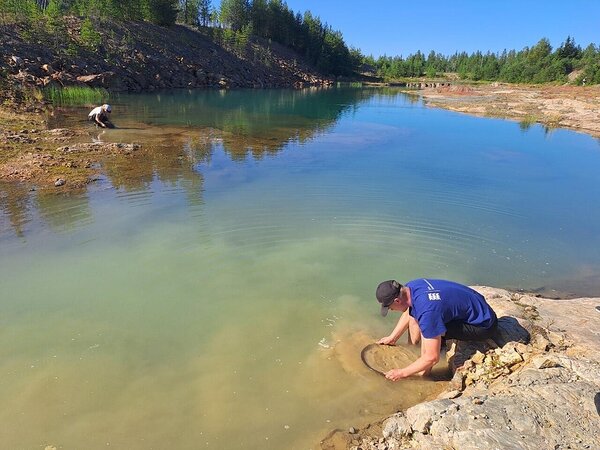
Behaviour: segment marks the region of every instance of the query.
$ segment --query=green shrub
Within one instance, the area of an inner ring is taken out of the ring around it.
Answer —
[[[100,33],[96,31],[94,26],[90,18],[86,18],[82,23],[80,31],[80,36],[82,45],[88,49],[96,51],[99,47],[102,42],[102,37]]]

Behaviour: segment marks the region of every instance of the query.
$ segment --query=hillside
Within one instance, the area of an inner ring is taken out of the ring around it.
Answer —
[[[59,32],[42,27],[32,30],[26,25],[13,24],[2,27],[0,45],[0,83],[4,88],[22,85],[40,87],[81,85],[133,92],[170,88],[254,88],[297,87],[328,84],[332,81],[302,61],[300,56],[276,43],[251,38],[246,42],[227,42],[222,33],[209,30],[201,31],[181,25],[162,27],[146,22],[120,22],[105,20],[88,23],[76,17],[67,17]]]

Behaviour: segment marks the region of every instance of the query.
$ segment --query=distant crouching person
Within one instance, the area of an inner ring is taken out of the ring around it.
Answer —
[[[111,112],[111,106],[107,104],[102,104],[104,105],[94,108],[88,115],[88,120],[94,122],[98,126],[105,128],[114,128],[114,126],[110,120],[109,120],[108,116]]]

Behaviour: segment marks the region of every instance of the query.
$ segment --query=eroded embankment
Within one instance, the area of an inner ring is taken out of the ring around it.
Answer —
[[[276,43],[252,39],[241,49],[232,51],[211,36],[210,29],[204,32],[182,25],[162,27],[145,22],[120,22],[105,20],[94,24],[100,45],[92,45],[82,37],[82,18],[64,17],[64,32],[52,34],[41,26],[32,28],[30,24],[12,24],[3,26],[0,44],[0,76],[5,77],[8,85],[45,87],[84,86],[105,88],[110,90],[139,92],[157,89],[176,88],[285,87],[326,84],[332,82],[303,61],[299,55]]]

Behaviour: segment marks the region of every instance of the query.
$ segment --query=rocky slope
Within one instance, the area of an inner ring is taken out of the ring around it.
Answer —
[[[78,18],[70,17],[65,19],[65,31],[59,35],[48,34],[41,26],[33,32],[23,25],[4,26],[1,30],[0,51],[0,71],[11,84],[17,83],[40,87],[51,86],[81,85],[106,88],[118,91],[140,91],[169,88],[297,87],[327,84],[331,82],[302,61],[298,55],[277,44],[254,40],[234,52],[219,44],[202,32],[182,25],[161,27],[144,22],[95,22],[95,31],[100,37],[100,44],[92,45],[81,36],[82,21]]]
[[[595,308],[600,302],[598,298],[586,298],[570,300],[555,300],[515,294],[504,290],[485,287],[476,287],[488,300],[501,318],[501,331],[497,339],[478,345],[461,342],[451,342],[447,357],[456,374],[446,390],[438,399],[420,404],[392,416],[364,431],[350,430],[322,443],[322,448],[338,448],[390,450],[406,448],[449,449],[600,449],[597,432],[600,428],[600,357],[597,352],[600,342],[600,313]],[[383,430],[378,434],[369,433],[371,429]]]

